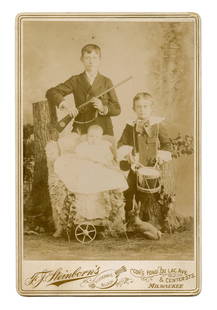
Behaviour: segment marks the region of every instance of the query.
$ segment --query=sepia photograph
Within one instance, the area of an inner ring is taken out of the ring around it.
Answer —
[[[18,154],[18,283],[19,291],[24,294],[55,294],[57,290],[66,290],[66,294],[97,294],[98,290],[108,294],[146,294],[197,294],[199,289],[199,197],[198,189],[199,171],[199,18],[195,13],[146,14],[70,14],[20,14],[17,18],[17,64]]]

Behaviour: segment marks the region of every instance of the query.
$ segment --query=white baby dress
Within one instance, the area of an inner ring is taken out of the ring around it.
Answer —
[[[103,140],[95,144],[90,144],[86,141],[79,144],[76,148],[74,154],[65,154],[59,157],[55,162],[54,168],[55,172],[64,183],[69,190],[75,193],[79,193],[88,194],[101,192],[109,190],[117,189],[122,190],[126,190],[128,187],[126,180],[122,173],[117,168],[113,167],[109,168],[104,165],[111,163],[113,155],[110,149],[110,142]]]
[[[79,215],[87,219],[104,218],[109,215],[109,211],[106,208],[105,202],[103,205],[103,192],[105,191],[117,189],[122,191],[126,190],[128,186],[125,178],[119,170],[111,165],[113,155],[110,148],[110,142],[103,140],[95,144],[90,144],[87,142],[80,143],[75,149],[75,153],[67,153],[61,156],[55,161],[54,168],[55,172],[69,190],[76,194],[77,202],[77,211]],[[111,168],[106,167],[110,163]]]

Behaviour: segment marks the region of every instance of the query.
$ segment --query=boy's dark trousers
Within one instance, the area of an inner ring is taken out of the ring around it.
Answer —
[[[129,188],[124,192],[125,202],[126,200],[125,207],[125,214],[126,222],[128,222],[130,217],[130,211],[132,210],[134,197],[135,197],[136,203],[141,202],[140,217],[143,221],[148,221],[150,220],[149,207],[153,205],[157,200],[156,194],[157,195],[159,194],[157,193],[151,194],[147,193],[143,193],[137,190],[137,180],[136,173],[131,169],[128,175],[127,179]]]
[[[126,200],[125,207],[125,211],[126,221],[128,221],[130,213],[133,207],[133,202],[134,196],[137,203],[140,201],[142,201],[142,193],[140,193],[137,189],[137,179],[136,174],[131,168],[130,171],[128,175],[127,180],[129,188],[124,192],[125,202]]]

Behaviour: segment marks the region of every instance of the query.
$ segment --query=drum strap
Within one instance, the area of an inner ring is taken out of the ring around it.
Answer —
[[[147,149],[146,142],[144,141],[142,136],[137,137],[136,134],[136,124],[133,128],[133,155],[136,155],[137,151],[138,146],[139,147],[140,157],[141,155],[142,154],[146,154],[148,150]],[[155,147],[156,149],[155,151],[156,153],[159,146],[159,137],[158,139],[159,133],[159,123],[157,123],[156,126],[155,133],[154,137],[156,138],[156,142]],[[141,162],[142,164],[146,165],[145,163]],[[156,167],[157,165],[157,161],[155,165]],[[136,140],[139,139],[138,141]]]
[[[133,154],[135,157],[136,153],[136,124],[133,128]]]

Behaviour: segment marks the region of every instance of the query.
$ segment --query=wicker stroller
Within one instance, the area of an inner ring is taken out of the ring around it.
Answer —
[[[71,132],[70,136],[61,138],[57,141],[49,141],[46,147],[47,162],[48,168],[48,183],[51,203],[52,207],[54,224],[57,231],[61,232],[65,231],[70,242],[72,233],[73,232],[75,239],[82,244],[90,244],[96,237],[100,227],[103,227],[106,233],[111,234],[109,235],[125,234],[126,238],[126,226],[124,223],[125,219],[124,208],[124,198],[123,193],[117,190],[111,190],[89,195],[72,193],[54,171],[54,164],[56,159],[61,155],[72,151],[75,146],[80,142],[81,137]],[[88,204],[91,208],[91,204],[100,204],[105,210],[105,216],[98,218],[89,218],[80,213],[79,211],[84,204]]]

